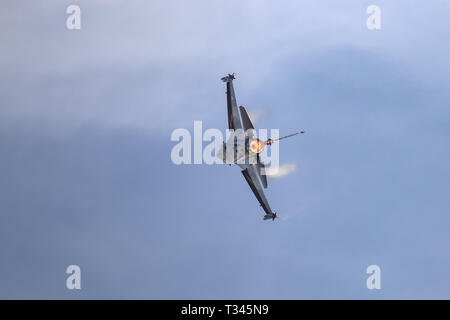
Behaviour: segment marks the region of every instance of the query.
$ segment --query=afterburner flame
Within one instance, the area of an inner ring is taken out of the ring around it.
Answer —
[[[254,153],[258,153],[262,152],[262,151],[264,147],[264,143],[262,142],[258,139],[254,139],[250,142],[249,146],[250,150]]]

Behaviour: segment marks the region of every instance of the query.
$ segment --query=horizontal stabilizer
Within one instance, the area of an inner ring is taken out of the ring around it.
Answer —
[[[266,173],[265,175],[265,164],[261,162],[260,161],[259,156],[258,154],[257,172],[260,178],[262,184],[264,188],[267,188],[268,186]]]

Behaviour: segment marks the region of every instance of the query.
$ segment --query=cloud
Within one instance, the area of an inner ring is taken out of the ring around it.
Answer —
[[[282,165],[280,167],[268,168],[266,170],[266,175],[270,177],[271,178],[280,178],[286,176],[290,174],[296,170],[296,164],[294,163],[290,163]]]
[[[81,0],[77,2],[82,11],[82,30],[70,31],[65,27],[66,5],[54,0],[50,6],[47,1],[36,1],[30,6],[17,3],[0,12],[0,27],[11,32],[0,35],[0,39],[6,49],[0,52],[0,67],[2,71],[0,78],[0,127],[36,124],[60,135],[66,132],[75,132],[90,127],[132,129],[152,134],[178,127],[186,127],[195,119],[219,121],[220,112],[212,114],[210,110],[224,110],[223,86],[218,78],[228,72],[237,72],[239,76],[239,95],[262,87],[272,75],[280,72],[279,65],[287,56],[294,55],[296,59],[313,55],[324,46],[335,42],[336,36],[327,31],[323,37],[321,26],[340,22],[344,30],[351,22],[350,15],[341,9],[331,10],[332,4],[299,3],[289,0],[281,7],[269,1],[252,0],[243,4],[236,0],[212,5],[210,1],[200,0],[194,6],[171,0],[160,2],[120,1],[108,3]],[[308,24],[311,15],[323,23]],[[252,119],[256,122],[264,113],[252,113]],[[32,57],[24,46],[33,47]],[[341,32],[347,42],[348,32]]]

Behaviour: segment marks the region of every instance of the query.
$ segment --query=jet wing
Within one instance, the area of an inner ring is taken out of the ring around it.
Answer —
[[[229,129],[233,129],[235,130],[243,128],[239,112],[237,106],[237,104],[232,80],[235,79],[234,73],[227,76],[220,79],[226,83],[227,91],[226,90],[227,99],[228,122]]]
[[[266,214],[264,218],[265,220],[274,218],[274,214],[271,209],[269,204],[264,194],[263,189],[259,180],[257,171],[258,169],[256,165],[253,164],[249,165],[239,165],[243,169],[242,172],[243,175],[250,187]]]

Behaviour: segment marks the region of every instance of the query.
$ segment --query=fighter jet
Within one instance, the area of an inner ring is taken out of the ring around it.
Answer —
[[[275,142],[298,134],[304,134],[303,130],[290,135],[276,139],[269,139],[266,141],[262,141],[255,136],[254,127],[244,107],[240,106],[238,110],[233,84],[235,77],[234,73],[220,79],[226,83],[227,109],[228,113],[228,128],[235,133],[227,141],[223,143],[223,147],[217,155],[223,161],[228,164],[235,164],[239,166],[244,177],[265,213],[264,220],[275,220],[277,214],[273,212],[264,194],[263,189],[268,187],[265,171],[265,165],[261,160],[259,155],[263,150],[266,145],[271,145]]]

